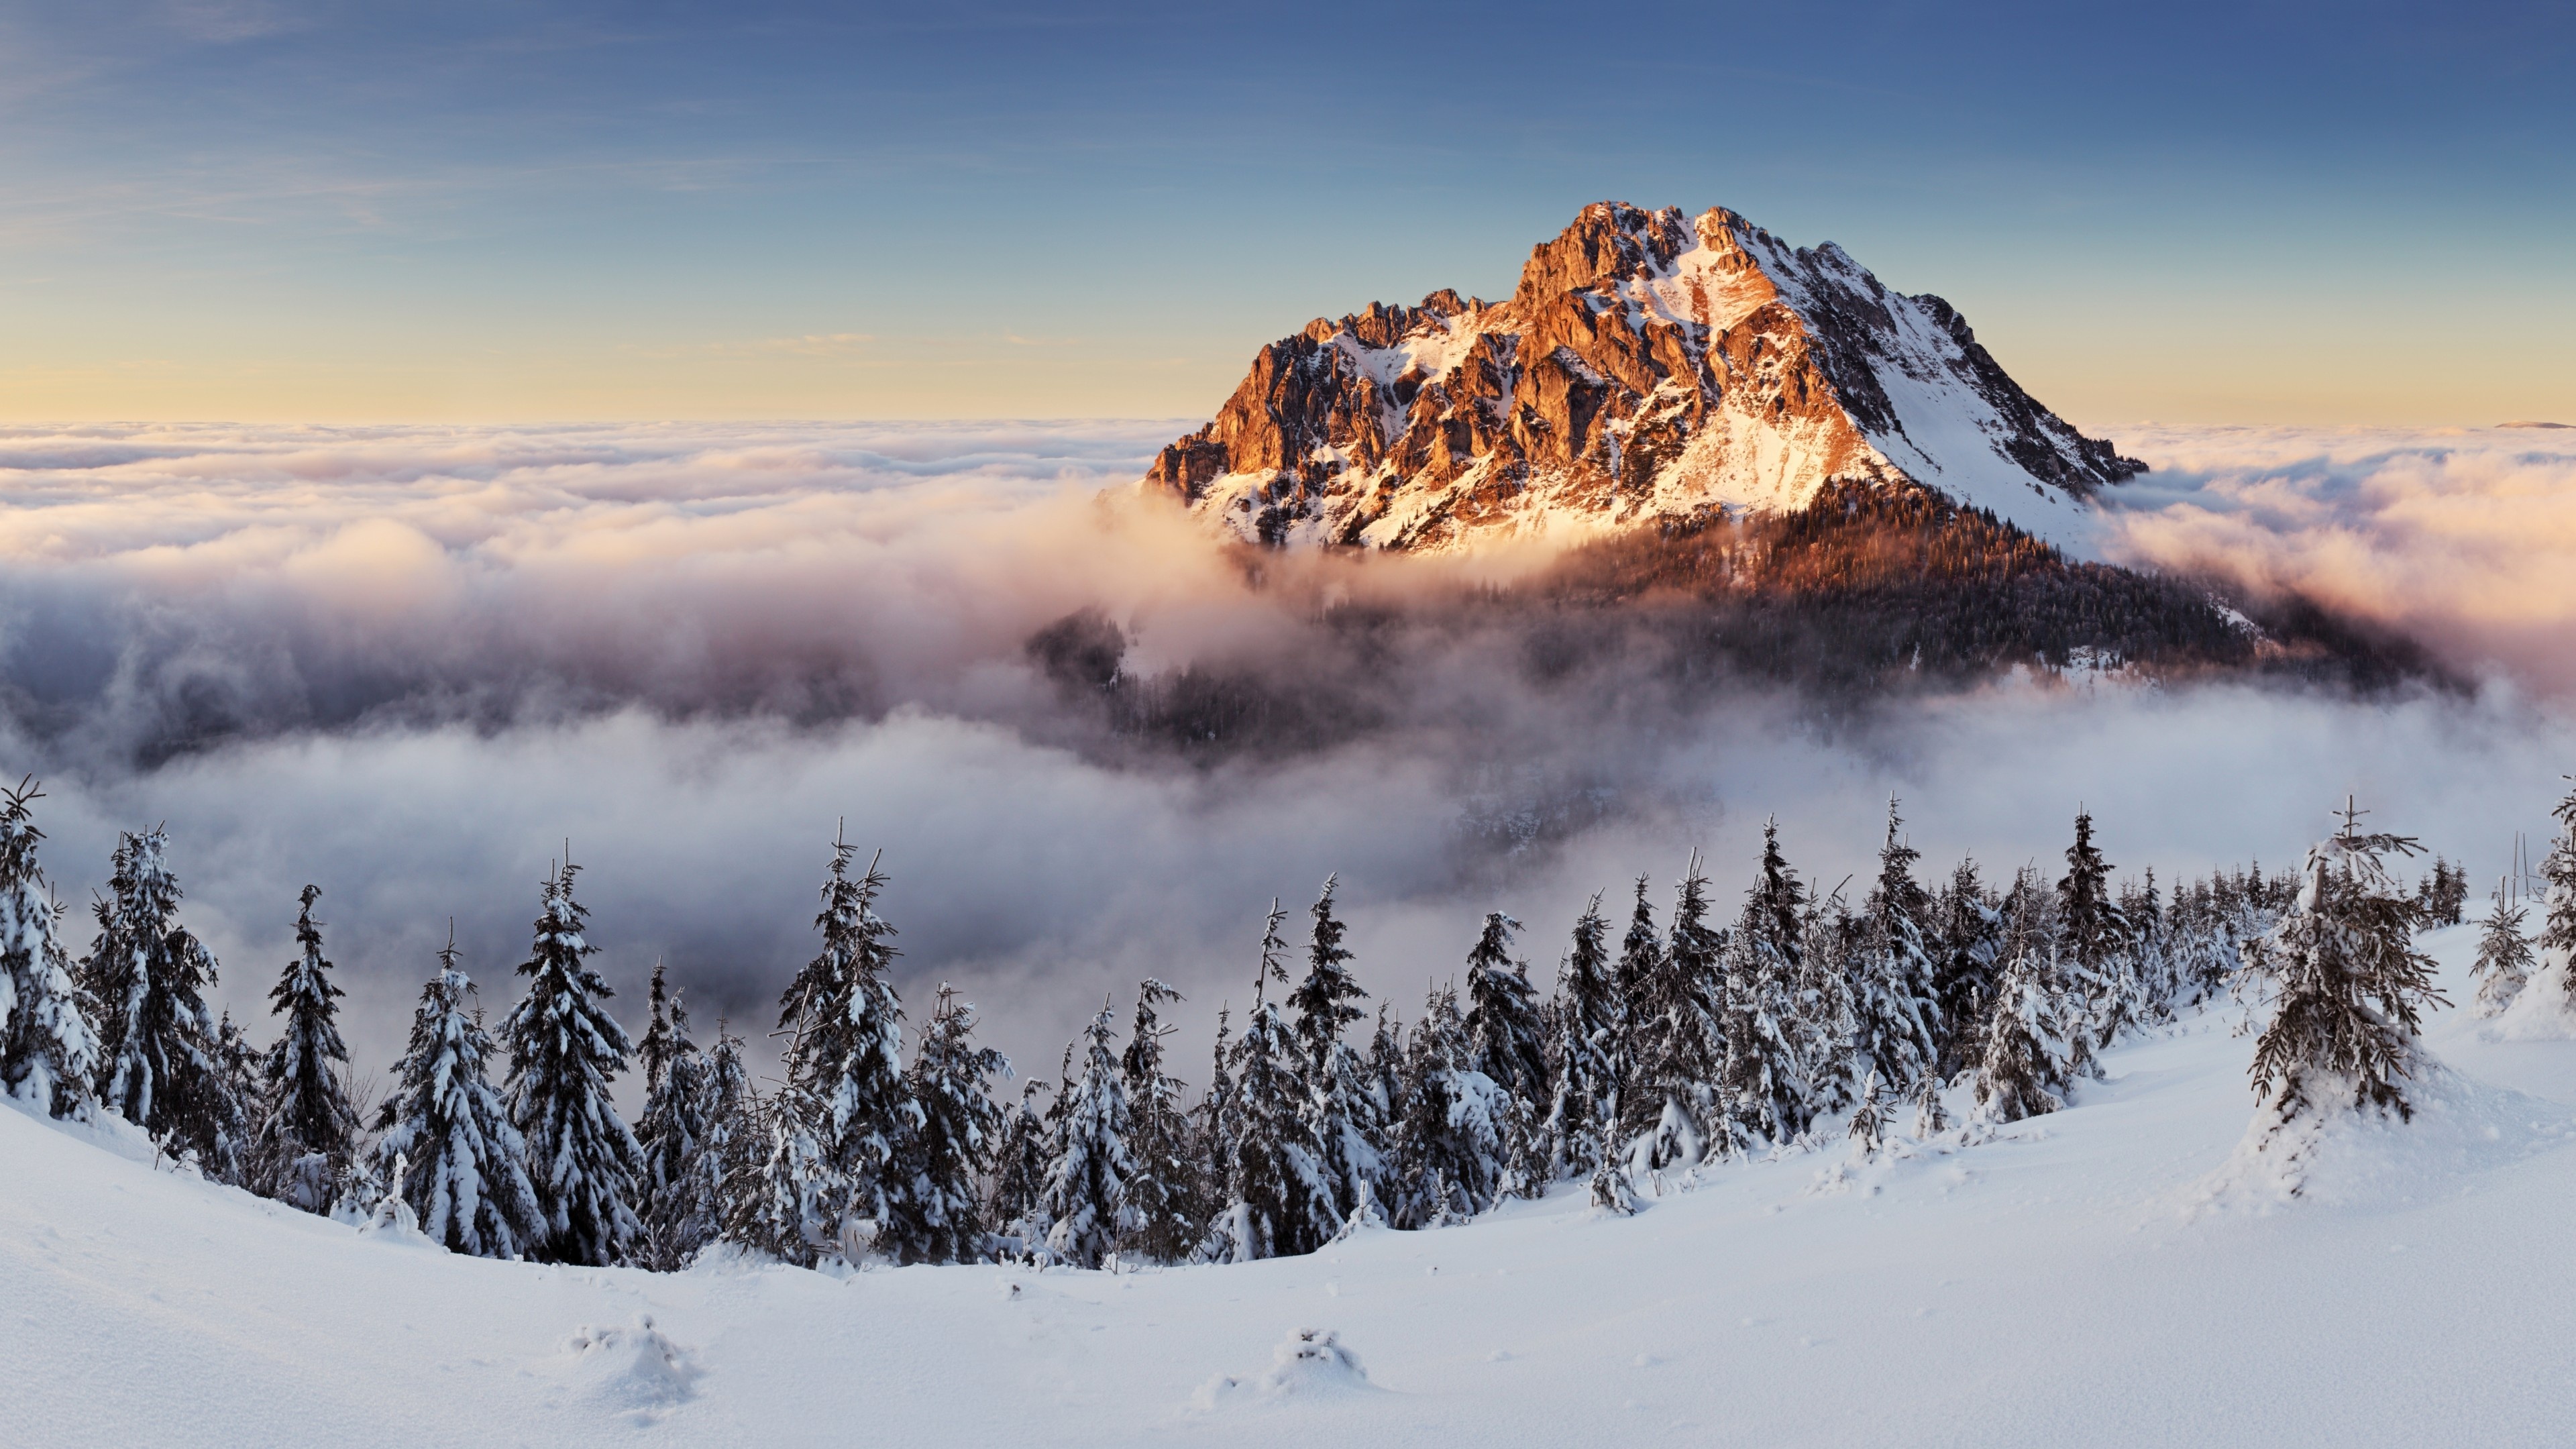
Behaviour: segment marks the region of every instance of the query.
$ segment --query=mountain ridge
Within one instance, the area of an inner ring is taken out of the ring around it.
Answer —
[[[1796,511],[1835,482],[1929,489],[2079,555],[2089,555],[2088,502],[2146,467],[2075,429],[2015,384],[1945,299],[1892,291],[1832,242],[1798,249],[1722,206],[1696,216],[1601,201],[1531,253],[1512,296],[1499,304],[1436,290],[1418,306],[1383,305],[1313,323],[1261,349],[1244,381],[1209,424],[1163,449],[1139,485],[1248,542],[1446,553],[1531,534],[1573,539],[1717,511]]]

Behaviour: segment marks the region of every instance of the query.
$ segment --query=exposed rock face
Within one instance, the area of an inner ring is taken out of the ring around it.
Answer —
[[[1799,510],[1830,482],[1927,486],[2055,542],[2080,544],[2087,499],[2144,468],[2074,429],[2018,388],[1943,299],[1893,293],[1834,245],[1795,249],[1724,208],[1697,217],[1601,202],[1533,253],[1510,300],[1494,305],[1442,290],[1415,307],[1375,305],[1336,321],[1322,319],[1266,348],[1215,420],[1162,451],[1141,487],[1168,495],[1247,540],[1439,551],[1536,531],[1583,536],[1716,507]]]

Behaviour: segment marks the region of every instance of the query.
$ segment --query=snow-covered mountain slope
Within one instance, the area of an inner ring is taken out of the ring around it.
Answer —
[[[1310,1258],[1122,1275],[977,1267],[868,1271],[845,1278],[735,1264],[670,1276],[476,1261],[353,1230],[155,1169],[127,1144],[0,1110],[0,1442],[31,1445],[1142,1444],[1953,1444],[2556,1444],[2576,1415],[2563,1346],[2576,1336],[2576,1262],[2558,1240],[2576,1180],[2576,1042],[2489,1041],[2457,1010],[2435,1018],[2430,1043],[2460,1071],[2455,1110],[2334,1142],[2333,1189],[2284,1205],[2235,1189],[2207,1205],[2252,1110],[2243,1075],[2250,1044],[2215,1014],[2108,1054],[2110,1076],[2069,1109],[1970,1144],[1955,1135],[1855,1168],[1837,1151],[1714,1170],[1627,1220],[1592,1218],[1572,1188],[1459,1228],[1367,1235]],[[2435,938],[2456,1000],[2475,927]]]
[[[1588,207],[1562,235],[1535,248],[1512,298],[1498,305],[1439,291],[1417,307],[1385,306],[1315,323],[1261,351],[1247,379],[1210,424],[1162,451],[1141,488],[1176,500],[1242,538],[1448,552],[1499,536],[1558,533],[1577,537],[1713,507],[1797,510],[1832,480],[1929,487],[2089,557],[2089,499],[2144,467],[2078,432],[2015,385],[1942,298],[1894,293],[1834,244],[1797,249],[1722,207],[1696,217],[1605,202]]]

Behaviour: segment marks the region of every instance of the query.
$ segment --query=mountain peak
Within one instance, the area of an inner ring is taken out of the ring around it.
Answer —
[[[1931,489],[2081,552],[2089,499],[2144,468],[2063,422],[2010,380],[1945,300],[1894,293],[1835,244],[1798,249],[1722,206],[1696,216],[1608,201],[1587,205],[1559,235],[1534,247],[1510,300],[1493,305],[1443,289],[1414,307],[1376,304],[1270,344],[1214,421],[1161,453],[1143,484],[1246,540],[1445,551],[1532,532],[1583,537],[1710,509],[1796,511],[1834,482]]]

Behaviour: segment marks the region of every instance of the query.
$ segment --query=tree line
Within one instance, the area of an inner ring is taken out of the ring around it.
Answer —
[[[2388,864],[2419,849],[2409,838],[2359,831],[2357,810],[2290,875],[2231,869],[2174,887],[2117,881],[2082,812],[2058,873],[2031,864],[1990,882],[1972,859],[1927,885],[1892,800],[1873,875],[1857,896],[1805,882],[1768,824],[1750,884],[1728,918],[1696,852],[1665,902],[1641,876],[1616,921],[1597,894],[1570,926],[1549,992],[1531,978],[1520,921],[1487,912],[1461,962],[1408,1023],[1360,986],[1331,877],[1296,925],[1275,900],[1262,920],[1247,1005],[1221,1009],[1205,1089],[1192,1100],[1166,1049],[1171,986],[1146,979],[1125,1012],[1107,999],[1065,1053],[1056,1078],[995,1095],[1012,1064],[975,1040],[976,1009],[943,982],[907,1060],[883,864],[836,838],[820,894],[819,949],[781,996],[779,1079],[759,1089],[726,1022],[704,1046],[657,965],[639,1040],[609,1013],[569,858],[544,880],[518,1002],[491,1024],[452,940],[438,954],[382,1101],[354,1102],[314,886],[301,892],[296,952],[269,995],[281,1031],[264,1051],[205,1002],[218,964],[182,924],[163,830],[121,835],[89,952],[74,963],[37,856],[30,784],[0,799],[0,1086],[62,1117],[114,1111],[203,1174],[318,1214],[412,1228],[462,1254],[672,1270],[725,1243],[793,1262],[1035,1260],[1082,1266],[1231,1262],[1310,1252],[1359,1227],[1433,1228],[1577,1181],[1600,1210],[1622,1214],[1688,1172],[1848,1137],[1867,1150],[1908,1127],[1920,1139],[1950,1130],[1944,1091],[1966,1086],[1976,1121],[2000,1124],[2060,1109],[2120,1040],[2257,984],[2272,1010],[2253,1067],[2265,1109],[2283,1121],[2346,1105],[2405,1113],[2416,1009],[2435,998],[2413,931],[2459,920],[2466,875],[2443,859],[2411,890]],[[2576,946],[2576,793],[2543,873],[2556,884],[2540,946]],[[640,1065],[643,1111],[630,1128],[610,1085]]]

